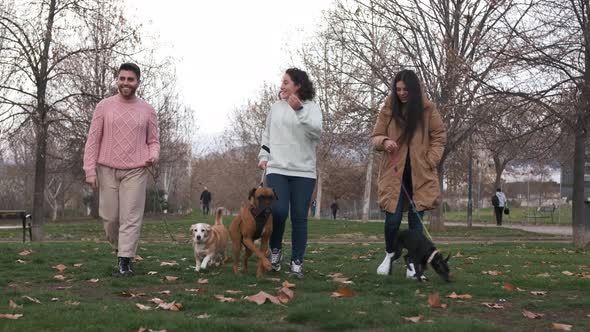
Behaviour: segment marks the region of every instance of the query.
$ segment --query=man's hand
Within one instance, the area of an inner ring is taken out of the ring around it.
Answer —
[[[145,166],[147,167],[152,166],[155,162],[155,158],[151,157],[146,161]]]
[[[302,106],[301,100],[294,94],[291,94],[287,100],[287,101],[291,108],[295,110],[296,111],[298,111]]]
[[[86,183],[88,183],[94,189],[96,189],[98,187],[97,180],[96,176],[86,177]]]

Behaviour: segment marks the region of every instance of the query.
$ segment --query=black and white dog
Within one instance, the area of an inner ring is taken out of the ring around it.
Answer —
[[[419,281],[426,279],[423,275],[428,264],[430,264],[437,274],[442,277],[445,281],[450,282],[449,275],[450,271],[448,266],[449,254],[445,259],[430,240],[424,235],[422,231],[408,230],[404,230],[397,233],[394,243],[394,255],[391,261],[396,261],[402,254],[404,248],[408,251],[404,258],[407,268],[415,272],[414,277]]]

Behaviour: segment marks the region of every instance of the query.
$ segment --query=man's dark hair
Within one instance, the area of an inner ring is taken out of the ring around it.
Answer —
[[[297,68],[290,68],[285,71],[289,76],[295,85],[299,85],[300,87],[298,91],[298,97],[302,100],[312,100],[315,96],[316,93],[313,84],[309,78],[308,74],[304,71]]]
[[[123,70],[130,71],[134,72],[138,80],[140,80],[141,74],[140,68],[134,63],[125,63],[121,64],[117,73],[118,74]]]
[[[497,188],[496,190],[497,192],[501,192],[501,188]]]

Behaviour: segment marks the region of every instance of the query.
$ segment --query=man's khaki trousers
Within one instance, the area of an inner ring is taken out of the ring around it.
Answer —
[[[108,240],[113,248],[118,250],[117,256],[122,257],[134,257],[136,254],[142,224],[145,205],[147,177],[147,170],[145,167],[126,170],[116,169],[101,165],[97,165],[97,175],[100,195],[99,208],[99,215],[103,219],[105,232]]]

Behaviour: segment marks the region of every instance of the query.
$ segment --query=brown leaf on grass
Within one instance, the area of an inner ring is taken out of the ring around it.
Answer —
[[[552,323],[552,329],[559,330],[567,331],[571,331],[573,327],[574,326],[566,324],[558,323]]]
[[[198,319],[206,319],[212,317],[209,314],[205,313],[206,314],[203,314],[196,316]]]
[[[525,310],[523,310],[522,313],[524,317],[531,319],[538,319],[544,317],[544,314],[541,314],[532,312]]]
[[[284,304],[288,302],[294,297],[294,293],[291,289],[284,287],[278,291],[277,297],[281,303],[285,303]]]
[[[242,293],[242,291],[236,290],[225,290],[225,293],[231,294],[233,295]]]
[[[65,280],[65,276],[64,276],[60,274],[61,275],[55,275],[54,278],[55,279],[62,281]]]
[[[457,252],[457,254],[452,257],[459,258],[464,256],[460,253],[462,252]]]
[[[98,283],[100,279],[96,278],[91,278],[93,279],[89,279],[88,282],[93,283]]]
[[[258,303],[256,304],[261,305],[263,304],[268,300],[275,304],[281,304],[280,300],[275,296],[273,296],[263,291],[260,291],[260,292],[254,295],[244,297],[244,299],[253,302]]]
[[[21,309],[24,307],[21,305],[17,305],[11,298],[9,301],[9,308],[12,309]]]
[[[147,301],[150,302],[151,302],[155,304],[159,304],[158,305],[162,303],[166,303],[164,301],[158,298],[153,298]]]
[[[352,255],[351,259],[354,260],[358,260],[359,259],[359,255],[355,254],[353,255]]]
[[[490,271],[482,271],[482,274],[486,275],[487,273],[487,275],[496,276],[502,275],[505,274],[501,271],[498,271],[492,270]]]
[[[574,276],[575,274],[569,271],[562,271],[562,275],[563,274],[567,276]]]
[[[137,332],[167,332],[167,330],[165,329],[161,330],[157,330],[149,329],[142,327],[140,327]]]
[[[481,304],[491,309],[504,309],[504,305],[496,303],[483,303]]]
[[[219,302],[235,302],[236,300],[236,299],[228,297],[222,296],[224,295],[214,295],[215,298],[219,300]]]
[[[402,317],[405,321],[409,321],[415,323],[417,323],[423,320],[424,316],[423,315],[419,315],[419,316],[410,317],[406,317],[402,316]]]
[[[516,290],[516,287],[513,285],[509,283],[505,283],[502,288],[508,291],[512,291]]]
[[[272,277],[273,278],[267,278],[265,279],[271,281],[276,282],[280,282],[281,279],[280,278],[276,278]]]
[[[530,294],[538,296],[545,296],[547,293],[547,291],[530,291]]]
[[[165,262],[161,262],[160,265],[161,266],[174,266],[179,264],[175,261],[169,262],[163,261]]]
[[[550,277],[550,274],[546,272],[545,273],[541,273],[536,275],[538,277]]]
[[[8,319],[15,320],[20,318],[23,317],[23,314],[0,314],[0,319]]]
[[[577,277],[586,279],[590,278],[590,272],[583,272],[575,275],[577,276]]]
[[[146,275],[154,275],[159,273],[156,271],[150,271],[146,273],[148,274]]]
[[[200,284],[207,284],[209,283],[208,279],[199,278],[197,282]]]
[[[162,309],[170,311],[178,311],[182,310],[183,307],[181,303],[176,303],[176,301],[172,301],[174,302],[168,303],[165,302],[158,304],[157,309]]]
[[[178,277],[172,276],[165,276],[165,280],[168,281],[174,281],[178,279]]]
[[[16,262],[22,264],[26,264],[26,261],[19,259],[14,262]]]
[[[141,310],[147,311],[153,309],[149,306],[148,306],[138,303],[134,304]]]
[[[72,265],[75,267],[80,267],[84,264],[82,263],[77,263]]]
[[[20,252],[19,251],[18,255],[23,256],[27,256],[33,253],[33,251],[25,250],[24,250]]]
[[[133,262],[138,262],[143,260],[143,258],[141,256],[137,255],[133,258]]]
[[[516,287],[516,290],[520,292],[523,292],[527,290],[523,289],[522,289],[518,287]]]
[[[76,306],[80,304],[81,303],[77,301],[73,301],[69,300],[63,303],[66,303],[64,304],[72,305]]]
[[[72,286],[59,286],[55,288],[58,290],[63,290],[72,288]]]
[[[171,291],[169,290],[166,290],[158,292],[161,294],[168,295],[172,294],[171,293]]]
[[[206,289],[202,288],[198,288],[194,289],[185,289],[185,291],[189,292],[193,292],[197,294],[205,294],[207,292]]]
[[[472,297],[472,295],[468,294],[463,294],[459,295],[454,292],[450,293],[452,294],[447,295],[448,298],[457,299],[471,299]]]
[[[24,298],[33,303],[41,304],[41,300],[40,302],[38,299],[27,296],[22,296],[22,298]]]
[[[120,292],[115,293],[113,293],[122,297],[133,298],[142,297],[146,295],[145,293],[140,293],[136,294],[125,291]]]
[[[441,303],[439,293],[434,293],[428,296],[428,302],[431,308],[439,308],[446,309],[447,305],[448,304]]]
[[[51,301],[54,302],[58,302],[59,300],[59,298],[51,298]]]
[[[347,287],[341,287],[339,288],[331,294],[331,297],[337,297],[335,298],[346,297],[352,297],[356,296],[356,293],[351,289]]]
[[[59,264],[51,267],[59,271],[60,272],[62,272],[68,268],[66,266],[62,264]]]
[[[293,288],[297,285],[288,282],[286,279],[282,284],[283,287],[288,288]]]

